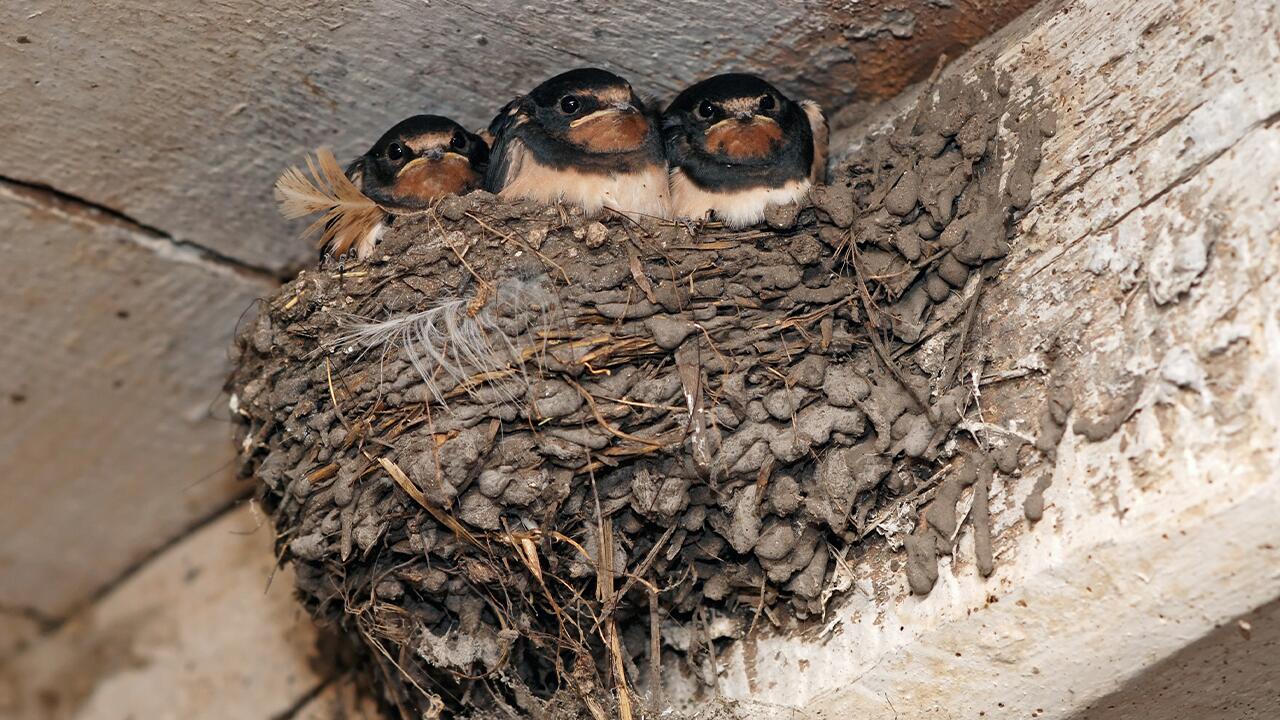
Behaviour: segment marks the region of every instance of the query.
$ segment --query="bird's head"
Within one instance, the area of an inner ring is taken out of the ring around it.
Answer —
[[[560,74],[540,84],[511,108],[526,136],[538,136],[551,142],[534,144],[562,147],[564,151],[603,156],[630,153],[643,149],[656,129],[642,102],[625,79],[607,71],[594,68],[581,68]]]
[[[689,149],[716,162],[734,165],[765,165],[777,162],[788,148],[806,142],[812,143],[803,111],[798,105],[765,80],[750,74],[732,73],[715,76],[690,86],[676,97],[663,115],[664,136],[687,144]]]
[[[485,141],[448,118],[432,115],[417,115],[400,122],[385,133],[352,167],[353,179],[367,195],[377,201],[403,206],[423,206],[447,194],[462,194],[478,186],[488,160],[489,149]]]

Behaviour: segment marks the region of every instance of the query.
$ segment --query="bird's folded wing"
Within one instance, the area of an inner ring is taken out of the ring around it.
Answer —
[[[810,180],[814,183],[824,183],[826,179],[826,170],[829,136],[829,129],[827,121],[820,106],[812,101],[804,100],[800,104],[808,119],[814,143],[814,154],[813,163],[810,170]]]

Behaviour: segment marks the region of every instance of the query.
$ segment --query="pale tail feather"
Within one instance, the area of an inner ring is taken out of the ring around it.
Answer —
[[[330,151],[326,147],[316,151],[314,159],[308,155],[306,162],[310,177],[300,169],[291,166],[281,174],[275,185],[275,195],[284,216],[293,219],[315,214],[321,215],[303,231],[303,237],[320,234],[319,245],[334,255],[343,255],[354,247],[361,260],[372,251],[373,244],[367,240],[375,237],[377,229],[387,214],[386,210],[365,195],[345,174]]]

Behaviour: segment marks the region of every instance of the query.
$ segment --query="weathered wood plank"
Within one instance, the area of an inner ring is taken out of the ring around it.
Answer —
[[[1125,311],[1125,293],[1108,290],[1120,280],[1086,273],[1092,250],[1084,243],[1033,281],[994,287],[988,316],[996,319],[979,336],[1017,339],[994,355],[1001,364],[1038,352],[1049,335],[1064,341],[1072,369],[1090,394],[1079,399],[1077,416],[1098,417],[1097,393],[1116,380],[1111,356],[1153,371],[1147,403],[1121,432],[1097,445],[1068,432],[1055,466],[1031,465],[1020,478],[1001,478],[995,512],[1000,566],[990,582],[977,577],[968,540],[930,597],[911,599],[887,552],[864,556],[859,581],[874,597],[857,597],[839,613],[838,635],[824,643],[758,641],[754,654],[775,663],[752,679],[743,655],[730,656],[727,691],[787,705],[806,702],[813,717],[912,717],[1029,716],[1064,718],[1212,628],[1277,597],[1273,568],[1280,559],[1280,488],[1274,478],[1280,432],[1280,320],[1273,311],[1280,299],[1278,179],[1256,184],[1246,181],[1254,163],[1280,163],[1280,128],[1258,129],[1179,188],[1131,215],[1113,234],[1115,246],[1151,247],[1196,219],[1230,206],[1236,219],[1219,229],[1211,268],[1178,306],[1163,308],[1139,297]],[[988,388],[983,400],[985,420],[1034,434],[1042,390]],[[1046,520],[1028,530],[1020,502],[1043,474],[1053,475]],[[1028,325],[1026,304],[1043,308]],[[1189,367],[1192,387],[1177,387]],[[1168,720],[1183,716],[1170,712],[1146,717]]]
[[[228,367],[227,351],[236,320],[269,285],[153,241],[125,225],[37,196],[0,189],[0,214],[6,229],[0,236],[0,327],[5,328],[0,350],[0,515],[0,607],[58,620],[129,568],[249,488],[233,478],[232,455],[220,387]]]
[[[345,678],[341,678],[327,685],[322,692],[313,699],[305,704],[291,720],[375,720],[379,718],[377,706],[371,699],[358,693],[353,683]]]
[[[40,635],[41,623],[37,620],[22,612],[16,612],[0,611],[0,662],[24,649],[36,638]]]
[[[3,672],[16,693],[1,715],[29,720],[222,719],[267,720],[293,708],[326,680],[316,674],[310,659],[315,649],[315,630],[292,598],[293,578],[287,568],[274,573],[269,529],[247,506],[229,513],[173,547],[103,599],[80,613],[51,637],[15,659]]]
[[[1036,463],[996,487],[1003,501],[994,510],[1001,566],[990,582],[977,578],[967,543],[930,598],[909,600],[891,575],[878,576],[876,587],[887,593],[883,603],[861,604],[861,620],[809,662],[826,668],[840,645],[882,643],[876,651],[858,653],[860,681],[841,691],[830,676],[809,687],[815,712],[856,707],[872,718],[892,718],[884,697],[904,716],[974,716],[980,712],[1065,719],[1126,679],[1239,614],[1272,600],[1280,593],[1271,570],[1280,560],[1280,487],[1274,479],[1280,433],[1280,321],[1272,310],[1280,301],[1275,206],[1276,180],[1256,186],[1247,179],[1255,161],[1280,163],[1280,129],[1258,129],[1196,176],[1117,226],[1114,245],[1153,245],[1230,206],[1240,213],[1220,229],[1209,270],[1180,305],[1164,308],[1139,295],[1128,307],[1113,275],[1097,279],[1086,272],[1090,251],[1083,245],[1028,283],[1011,282],[990,299],[991,322],[980,337],[1017,337],[993,358],[1005,367],[1056,337],[1068,359],[1063,367],[1082,389],[1073,418],[1097,418],[1119,400],[1123,373],[1147,377],[1147,391],[1133,419],[1105,442],[1094,444],[1068,431],[1055,464]],[[1044,402],[1039,380],[984,393],[985,420],[1035,434],[1034,410]],[[1028,529],[1020,503],[1041,476],[1052,476],[1045,521]],[[870,624],[878,616],[888,629],[905,628],[896,636]]]

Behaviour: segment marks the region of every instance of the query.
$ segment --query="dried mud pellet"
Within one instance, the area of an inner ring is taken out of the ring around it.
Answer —
[[[926,214],[922,214],[916,221],[913,226],[919,237],[925,240],[930,240],[935,238],[939,235],[939,230],[934,224],[931,218]]]
[[[790,553],[798,539],[791,523],[779,521],[772,523],[761,531],[754,547],[755,555],[762,559],[769,560],[778,560]]]
[[[907,170],[898,181],[886,197],[884,203],[887,210],[891,213],[898,216],[904,216],[914,210],[918,201],[920,185],[919,177],[914,170]]]
[[[553,380],[544,380],[532,384],[529,389],[526,398],[530,411],[530,417],[540,420],[564,417],[578,410],[583,405],[583,399],[579,392],[563,381]]]
[[[814,266],[823,256],[823,246],[810,235],[804,234],[797,236],[790,241],[789,250],[795,262],[803,266]]]
[[[809,197],[814,206],[823,212],[837,228],[847,228],[852,225],[854,218],[854,208],[852,195],[844,188],[840,186],[832,186],[820,185],[811,188]]]
[[[868,397],[871,391],[869,383],[851,363],[831,364],[827,369],[823,383],[823,390],[830,404],[837,407],[853,407],[858,402]]]
[[[784,517],[792,513],[799,508],[801,501],[799,485],[791,475],[785,474],[780,474],[771,479],[768,489],[768,499],[770,507],[773,513]]]
[[[970,270],[969,266],[961,262],[948,253],[939,264],[936,271],[938,276],[953,287],[961,287],[966,283]]]
[[[1006,189],[1006,196],[1011,206],[1019,209],[1024,208],[1030,203],[1033,184],[1032,174],[1025,168],[1015,168],[1010,174]]]
[[[764,215],[766,223],[775,230],[788,230],[794,227],[800,211],[800,205],[794,202],[770,205],[766,207]]]
[[[715,601],[721,600],[728,596],[730,589],[728,581],[723,574],[717,574],[706,581],[703,586],[703,596],[710,600]]]
[[[941,278],[938,273],[932,271],[926,274],[924,286],[927,293],[933,302],[938,303],[945,301],[950,295],[952,291],[951,285]]]
[[[981,157],[987,148],[987,143],[994,133],[994,124],[987,118],[982,115],[978,114],[970,118],[961,129],[956,138],[964,157],[971,160]]]
[[[265,353],[270,351],[273,344],[274,335],[274,331],[270,317],[267,313],[261,313],[256,319],[253,326],[253,331],[251,335],[251,341],[255,350],[260,353]]]
[[[789,381],[793,384],[812,389],[822,387],[827,367],[827,359],[821,355],[814,354],[805,356],[792,368],[789,374]]]
[[[495,498],[500,496],[510,483],[511,479],[511,475],[507,472],[492,469],[483,471],[480,475],[478,480],[477,487],[480,493],[490,498]]]
[[[786,590],[804,598],[815,598],[821,592],[829,558],[829,554],[825,552],[814,552],[803,569],[793,576],[786,586]]]
[[[904,543],[907,554],[907,577],[910,589],[913,594],[920,596],[929,594],[938,578],[936,540],[932,532],[926,530],[918,534],[906,537]]]
[[[737,553],[747,553],[754,547],[760,534],[761,524],[756,493],[756,486],[752,485],[745,488],[739,492],[734,500],[730,522],[726,529],[725,536],[729,544]]]
[[[920,138],[918,145],[920,153],[924,157],[934,158],[941,154],[947,146],[948,141],[948,137],[940,133],[928,133]]]
[[[455,195],[448,195],[440,200],[437,209],[443,217],[451,221],[458,221],[465,217],[469,205],[468,201]]]
[[[914,228],[910,227],[905,227],[894,233],[893,238],[893,245],[904,258],[913,262],[919,259],[922,253],[922,244],[920,236]]]
[[[806,393],[798,388],[781,388],[766,395],[763,401],[764,407],[770,416],[778,420],[790,420],[794,414],[805,400]]]
[[[924,415],[904,415],[898,422],[905,421],[903,433],[900,443],[904,454],[910,457],[923,457],[929,446],[934,430],[932,425]],[[895,423],[895,433],[899,424]]]
[[[458,507],[458,515],[461,520],[471,526],[487,530],[498,530],[501,526],[499,519],[502,509],[491,499],[477,489],[463,496]]]

